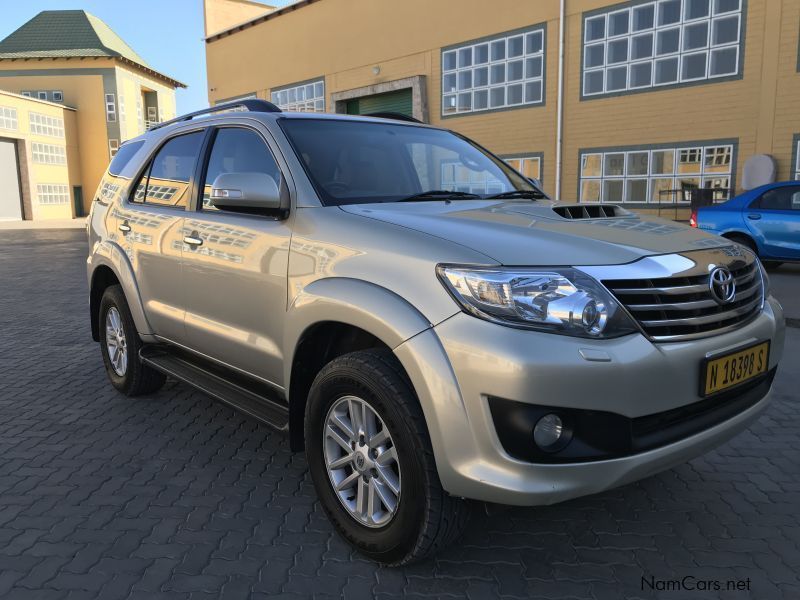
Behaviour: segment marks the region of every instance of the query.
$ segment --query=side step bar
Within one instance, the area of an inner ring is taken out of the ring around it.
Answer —
[[[288,431],[289,415],[286,404],[273,397],[264,389],[255,389],[264,387],[244,380],[243,376],[235,376],[194,357],[167,346],[154,345],[142,347],[139,356],[143,363],[165,374],[188,384],[214,398],[281,431]]]

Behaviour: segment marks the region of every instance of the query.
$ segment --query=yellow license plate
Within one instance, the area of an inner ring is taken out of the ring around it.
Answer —
[[[705,359],[704,364],[701,390],[702,396],[708,396],[725,390],[743,383],[764,373],[768,370],[769,352],[769,344],[768,340],[714,359]]]

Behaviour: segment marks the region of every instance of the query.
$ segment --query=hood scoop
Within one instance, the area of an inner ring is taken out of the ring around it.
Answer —
[[[552,208],[554,212],[564,219],[575,220],[628,217],[634,214],[616,205],[603,205],[599,204],[589,205],[583,204],[581,205],[559,205]]]

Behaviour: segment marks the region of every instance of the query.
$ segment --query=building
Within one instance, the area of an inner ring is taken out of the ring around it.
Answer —
[[[301,0],[278,10],[264,6],[261,15],[235,11],[236,0],[205,0],[206,14],[214,13],[215,31],[206,24],[206,53],[210,103],[255,95],[273,101],[284,109],[352,113],[394,110],[462,132],[501,155],[528,175],[541,177],[546,191],[559,199],[586,202],[621,202],[633,209],[685,220],[692,189],[713,188],[718,199],[741,187],[744,162],[756,153],[773,156],[779,180],[800,176],[800,50],[798,40],[800,3],[795,0],[565,0],[562,20],[559,0],[439,0],[435,1]],[[481,188],[479,173],[463,185]]]
[[[74,202],[81,199],[81,163],[77,148],[77,125],[76,110],[57,103],[24,96],[0,90],[0,200],[0,220],[20,220],[24,215],[34,219],[71,218],[75,211]]]
[[[0,121],[0,167],[4,183],[15,171],[19,180],[20,198],[0,197],[0,216],[20,214],[21,218],[66,218],[86,214],[95,191],[109,160],[122,142],[143,133],[150,124],[175,117],[175,89],[183,84],[153,69],[100,19],[82,10],[43,11],[0,42],[0,89],[10,93],[0,93],[0,115],[12,115]],[[33,151],[46,143],[47,157]],[[42,115],[46,116],[46,124],[41,124]]]

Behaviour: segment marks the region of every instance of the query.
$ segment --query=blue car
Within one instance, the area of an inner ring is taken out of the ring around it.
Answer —
[[[738,242],[754,250],[766,265],[773,267],[788,261],[800,261],[800,181],[787,181],[768,184],[752,189],[721,204],[700,208],[692,214],[691,225]]]

